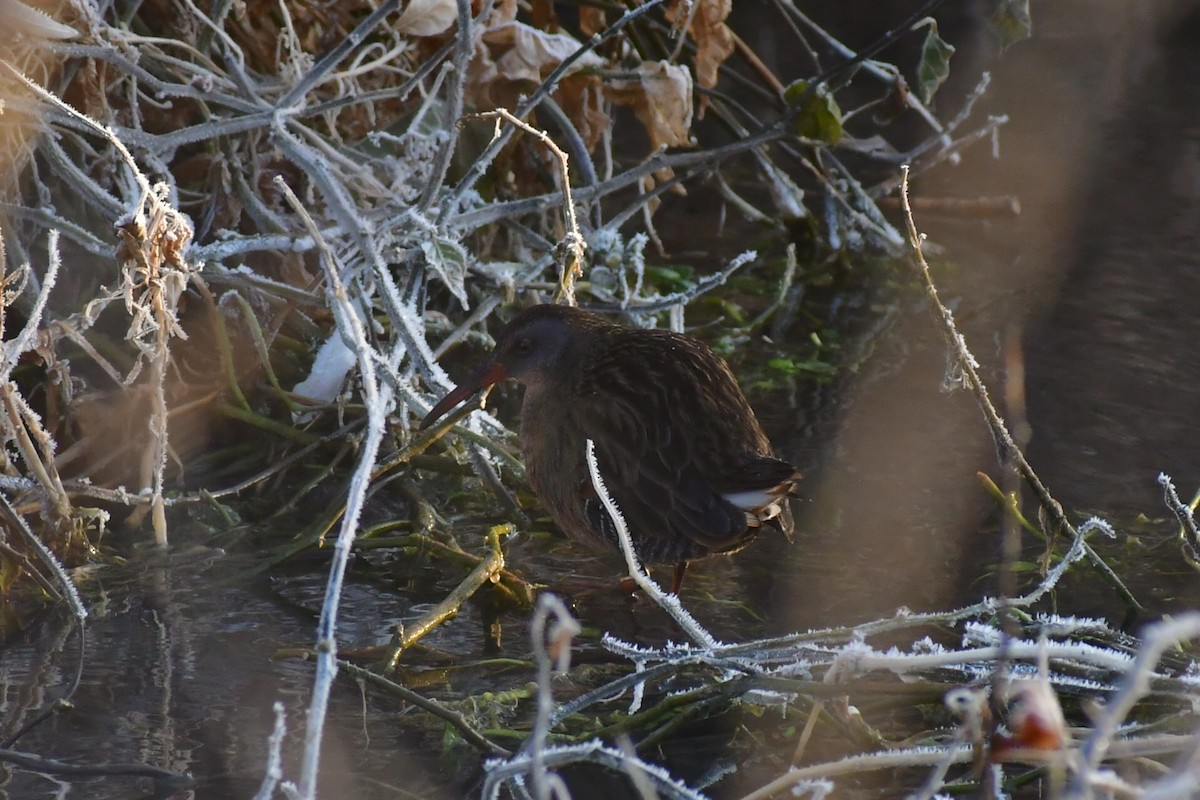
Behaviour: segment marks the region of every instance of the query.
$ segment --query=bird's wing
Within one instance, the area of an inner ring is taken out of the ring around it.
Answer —
[[[664,548],[676,537],[685,537],[708,549],[719,550],[734,544],[746,533],[747,515],[715,491],[698,471],[679,460],[681,450],[663,451],[637,446],[634,440],[608,437],[595,438],[597,461],[604,481],[638,541],[649,542],[662,540]],[[597,507],[593,513],[604,514],[603,510]],[[655,547],[642,546],[651,553]]]
[[[703,432],[690,424],[706,411],[697,404],[692,368],[681,358],[651,364],[620,359],[595,372],[594,402],[580,403],[576,410],[580,429],[594,441],[602,477],[637,538],[643,542],[668,541],[683,536],[706,548],[718,551],[735,545],[747,532],[746,512],[724,499],[719,477],[701,453]]]

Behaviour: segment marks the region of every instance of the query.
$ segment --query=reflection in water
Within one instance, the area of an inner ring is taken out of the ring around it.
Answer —
[[[265,766],[266,743],[274,721],[271,705],[280,700],[287,708],[293,750],[301,735],[312,681],[311,664],[295,659],[271,659],[279,648],[309,646],[315,617],[287,605],[263,586],[222,582],[249,565],[216,554],[212,559],[168,558],[136,566],[138,578],[122,568],[103,568],[82,583],[89,610],[81,685],[71,698],[73,709],[55,714],[17,742],[15,748],[73,763],[90,765],[137,761],[197,777],[194,788],[160,796],[210,798],[250,798],[257,789]],[[379,754],[386,753],[389,766],[411,759],[416,763],[408,782],[414,789],[436,787],[437,765],[419,737],[404,736],[391,719],[395,708],[367,709],[353,685],[339,685],[323,761],[324,797],[393,797],[370,784],[367,775],[382,776]],[[78,637],[70,636],[70,624],[60,620],[32,628],[22,639],[5,645],[0,681],[7,688],[2,713],[6,733],[66,691],[78,656]],[[10,798],[49,798],[66,786],[64,796],[94,799],[153,796],[150,780],[125,777],[62,780],[13,769],[6,776],[4,788]],[[348,637],[358,636],[394,611],[395,596],[376,596],[352,586],[346,601],[358,604],[363,615],[349,608],[343,629]]]

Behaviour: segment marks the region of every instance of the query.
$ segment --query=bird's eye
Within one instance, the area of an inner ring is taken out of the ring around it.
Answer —
[[[523,354],[531,351],[533,346],[532,340],[528,338],[522,338],[516,342],[516,351]]]

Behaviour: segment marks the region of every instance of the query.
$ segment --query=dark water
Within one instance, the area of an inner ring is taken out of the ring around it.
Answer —
[[[1007,328],[1024,344],[1031,462],[1075,517],[1100,512],[1120,526],[1122,539],[1099,550],[1114,559],[1151,616],[1200,605],[1200,577],[1180,560],[1155,477],[1169,471],[1186,497],[1200,484],[1200,357],[1196,306],[1200,269],[1200,10],[1187,3],[1114,2],[1033,4],[1038,36],[998,60],[986,111],[1010,114],[998,163],[977,147],[958,168],[945,168],[913,187],[923,196],[1019,195],[1024,210],[1020,218],[964,221],[932,215],[919,221],[958,266],[938,275],[998,396],[1002,374],[995,368]],[[993,445],[971,396],[942,390],[946,350],[915,296],[831,405],[770,412],[776,440],[810,475],[798,513],[800,542],[760,541],[738,559],[707,563],[690,575],[683,599],[718,636],[730,641],[764,633],[861,621],[904,607],[944,609],[994,591],[998,518],[974,473],[999,474]],[[81,580],[92,614],[82,646],[73,624],[53,615],[4,647],[0,667],[2,729],[15,730],[68,686],[83,648],[83,677],[71,710],[37,726],[16,748],[77,763],[138,761],[195,774],[200,783],[176,797],[251,797],[261,776],[274,701],[286,704],[293,747],[301,732],[313,675],[310,663],[273,657],[280,648],[310,645],[326,569],[311,562],[276,578],[227,582],[245,566],[240,557],[202,551],[102,570]],[[396,797],[395,785],[421,796],[461,796],[474,767],[440,755],[440,731],[424,728],[400,706],[342,680],[335,691],[323,768],[326,797]],[[379,556],[361,559],[351,571],[340,628],[344,648],[381,644],[396,621],[412,619],[452,588],[453,578],[429,580]],[[659,612],[638,599],[579,592],[574,609],[587,627],[580,659],[600,663],[599,630],[651,645],[679,635]],[[582,556],[561,542],[521,538],[509,548],[510,567],[538,582],[555,583],[567,575],[608,578],[622,569],[617,558]],[[150,796],[151,784],[135,777],[61,781],[9,768],[0,773],[0,792],[11,798],[105,798]],[[412,666],[433,670],[482,659],[484,639],[479,611],[471,607],[412,654]],[[1112,592],[1085,573],[1058,593],[1062,610],[1121,619],[1124,610]],[[501,619],[512,686],[531,677],[523,614],[509,613]],[[478,691],[478,678],[466,677],[453,690]]]
[[[1003,403],[1002,344],[1011,331],[1023,345],[1031,462],[1077,522],[1095,512],[1117,523],[1122,537],[1104,549],[1134,583],[1149,616],[1200,604],[1200,577],[1182,562],[1156,479],[1160,471],[1170,472],[1186,501],[1200,484],[1200,439],[1193,425],[1200,393],[1197,317],[1188,310],[1200,285],[1200,15],[1194,3],[1033,4],[1038,37],[1015,46],[993,68],[994,87],[983,110],[1011,116],[1000,137],[1001,161],[975,151],[958,168],[944,168],[913,185],[918,197],[1017,195],[1023,210],[1017,219],[963,220],[927,213],[918,221],[956,267],[937,276],[991,385],[993,401]],[[995,582],[982,577],[998,551],[994,505],[980,490],[974,471],[1000,477],[994,446],[974,402],[965,392],[942,392],[946,350],[928,320],[919,313],[901,319],[844,399],[808,516],[813,545],[803,551],[781,604],[801,626],[847,613],[873,616],[901,604],[921,608],[946,607],[967,593],[996,592]],[[1064,608],[1122,620],[1123,604],[1091,576],[1059,592]]]
[[[312,665],[294,658],[273,659],[278,649],[311,646],[315,617],[305,605],[320,602],[319,578],[274,586],[265,581],[225,582],[251,563],[216,553],[152,558],[123,569],[103,569],[80,581],[91,611],[82,648],[83,673],[79,689],[70,697],[75,710],[61,712],[32,730],[14,748],[80,764],[140,762],[192,774],[200,780],[192,790],[166,796],[252,797],[263,772],[266,741],[274,721],[272,705],[285,703],[294,740],[301,734],[312,681]],[[5,647],[0,681],[5,687],[4,730],[15,730],[69,686],[81,654],[77,625],[60,616],[45,621]],[[379,715],[363,715],[363,700],[352,686],[343,682],[336,691],[331,714],[325,796],[369,796],[358,773],[371,761],[370,752],[387,752],[401,764],[412,751],[414,759],[427,759],[419,737],[403,737]],[[22,771],[5,772],[0,791],[13,798],[52,797],[69,785],[68,797],[153,797],[151,782],[143,778],[117,777],[59,781]],[[347,640],[372,645],[397,611],[396,597],[354,582],[348,591],[342,629]],[[428,763],[412,772],[414,776],[432,773]],[[131,583],[131,571],[141,576]]]

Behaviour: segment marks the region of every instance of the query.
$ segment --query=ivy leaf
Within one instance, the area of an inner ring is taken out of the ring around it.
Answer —
[[[921,48],[920,60],[917,69],[917,94],[923,103],[928,104],[933,96],[949,75],[949,61],[956,49],[940,37],[936,21],[932,18],[927,18],[915,24],[914,29],[927,25],[929,29]]]
[[[840,141],[843,135],[842,113],[835,99],[824,84],[817,85],[813,91],[808,92],[809,81],[799,80],[787,87],[784,93],[785,100],[798,111],[793,123],[796,134],[802,137],[825,142],[831,145]]]
[[[1000,38],[1002,51],[1019,41],[1030,37],[1032,33],[1032,22],[1029,7],[1029,0],[1000,0],[999,4],[991,19],[992,26]]]
[[[468,309],[468,300],[465,289],[465,279],[468,261],[467,253],[461,245],[452,240],[438,237],[431,241],[422,242],[421,247],[428,266],[440,279],[460,302],[464,309]]]

